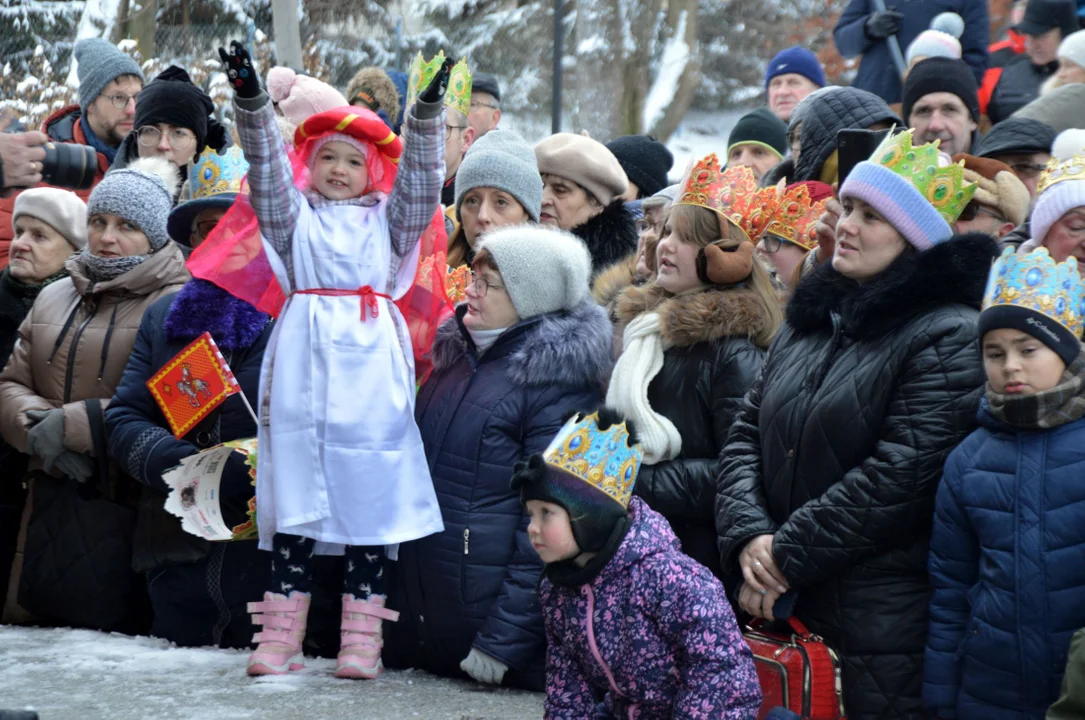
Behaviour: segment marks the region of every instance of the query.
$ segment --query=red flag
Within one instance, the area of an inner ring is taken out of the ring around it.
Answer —
[[[181,438],[230,396],[241,391],[235,377],[217,347],[209,332],[205,332],[174,357],[153,377],[145,383],[165,416],[175,437]]]

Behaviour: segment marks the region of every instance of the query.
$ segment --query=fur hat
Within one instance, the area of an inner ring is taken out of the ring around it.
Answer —
[[[160,249],[169,242],[168,220],[175,195],[180,185],[180,179],[176,166],[163,157],[157,156],[137,159],[126,167],[110,170],[92,192],[87,205],[87,218],[100,214],[111,214],[129,221],[146,235],[154,252]]]
[[[953,156],[952,160],[956,163],[963,160],[965,164],[964,177],[966,181],[978,184],[972,201],[992,207],[998,208],[1005,218],[1017,226],[1022,224],[1028,216],[1031,200],[1028,189],[1005,163],[995,160],[962,153]]]
[[[358,71],[353,77],[348,85],[346,94],[349,105],[366,107],[375,112],[383,111],[392,124],[399,115],[402,100],[394,82],[383,69],[375,67],[365,67]]]
[[[614,154],[603,144],[589,137],[572,133],[557,133],[542,140],[534,147],[540,175],[550,174],[567,179],[581,186],[605,207],[628,189],[628,178]]]
[[[13,229],[17,220],[24,215],[35,218],[55,229],[74,249],[82,249],[87,243],[87,207],[83,200],[70,191],[52,187],[38,187],[24,190],[16,196],[12,213],[12,223]]]
[[[290,68],[278,66],[270,69],[267,75],[267,91],[273,102],[277,104],[286,118],[295,126],[299,125],[312,115],[350,105],[339,91],[318,79],[298,74]]]

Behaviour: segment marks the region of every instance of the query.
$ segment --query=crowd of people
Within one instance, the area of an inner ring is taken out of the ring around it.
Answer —
[[[985,2],[898,9],[852,0],[834,34],[841,53],[864,57],[853,86],[832,86],[810,50],[790,47],[767,62],[764,105],[744,116],[716,152],[678,169],[664,142],[642,135],[600,140],[561,132],[533,144],[503,124],[498,80],[459,61],[417,58],[408,73],[362,67],[343,91],[287,68],[258,69],[240,42],[218,51],[233,94],[233,129],[219,124],[212,100],[177,66],[146,82],[137,64],[99,38],[76,43],[79,103],[54,113],[40,131],[0,134],[0,364],[0,587],[4,621],[150,634],[186,647],[249,648],[248,675],[290,674],[313,655],[336,657],[336,677],[376,679],[387,665],[545,693],[547,718],[797,718],[774,704],[742,627],[800,622],[838,657],[839,714],[854,718],[1085,718],[1085,489],[1076,474],[1085,464],[1085,280],[1085,57],[1073,0],[1028,0],[1006,40],[989,46]],[[187,531],[166,506],[174,467],[223,443],[256,438],[256,458],[234,450],[222,466],[217,497],[226,526],[256,525],[251,539],[212,543]],[[187,427],[177,428],[153,389],[157,376],[208,334],[240,390]],[[41,184],[46,142],[89,145],[97,161],[92,189],[78,192]],[[870,141],[858,161],[846,141]]]

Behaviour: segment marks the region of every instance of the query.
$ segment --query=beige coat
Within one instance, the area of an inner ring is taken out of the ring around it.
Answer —
[[[64,408],[66,449],[93,456],[93,443],[84,400],[99,398],[106,407],[121,379],[134,345],[144,311],[161,296],[178,290],[189,278],[179,246],[171,242],[141,264],[113,280],[95,284],[88,278],[80,256],[73,256],[65,265],[71,277],[55,282],[43,290],[20,327],[14,350],[0,377],[0,436],[21,452],[26,452],[27,432],[30,426],[27,411]],[[22,522],[4,617],[5,622],[25,618],[14,603],[18,588],[26,530],[32,501],[28,499]],[[41,469],[41,459],[31,457],[30,470]]]

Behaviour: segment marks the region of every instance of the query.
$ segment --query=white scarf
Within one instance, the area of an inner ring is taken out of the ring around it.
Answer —
[[[648,401],[648,387],[663,366],[665,348],[660,327],[660,315],[656,312],[649,312],[634,318],[625,328],[623,335],[623,350],[614,368],[606,399],[607,406],[616,409],[633,422],[644,453],[643,464],[652,465],[675,458],[681,451],[682,439],[674,424],[665,417],[653,411]]]
[[[493,346],[496,341],[508,328],[500,328],[488,330],[474,330],[467,328],[468,332],[475,344],[478,356],[480,357]]]

